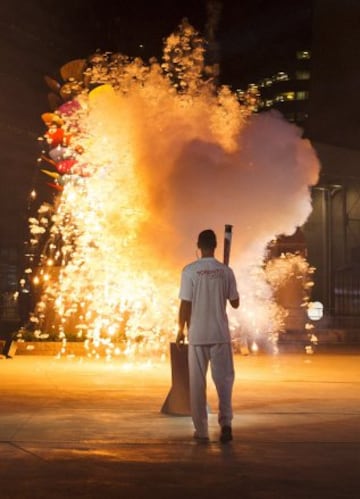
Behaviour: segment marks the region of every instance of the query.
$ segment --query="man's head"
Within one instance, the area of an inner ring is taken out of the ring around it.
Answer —
[[[208,229],[201,232],[200,233],[198,237],[197,245],[199,249],[207,251],[209,250],[214,251],[217,245],[217,243],[216,236],[213,230],[209,229]]]

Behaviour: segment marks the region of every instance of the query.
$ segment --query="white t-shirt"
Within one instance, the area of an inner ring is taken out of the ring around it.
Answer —
[[[195,345],[221,343],[227,343],[231,341],[226,310],[226,304],[227,300],[235,300],[239,298],[235,277],[231,268],[212,257],[205,257],[191,263],[184,267],[181,277],[181,283],[179,297],[182,300],[190,301],[192,304],[190,327],[188,334],[189,343]]]

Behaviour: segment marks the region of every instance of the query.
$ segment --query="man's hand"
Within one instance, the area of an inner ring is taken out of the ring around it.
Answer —
[[[177,348],[180,349],[183,344],[185,340],[185,336],[184,332],[185,326],[189,330],[191,314],[191,305],[192,307],[191,301],[181,300],[179,310],[179,314],[178,327],[179,327],[177,336],[176,341]]]
[[[177,336],[176,340],[176,344],[179,349],[181,348],[181,345],[183,345],[185,341],[185,335],[183,331],[179,330]]]

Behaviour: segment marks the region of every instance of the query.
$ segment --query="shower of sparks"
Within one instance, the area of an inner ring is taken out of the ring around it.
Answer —
[[[38,287],[39,298],[32,320],[38,337],[56,333],[64,342],[63,352],[68,336],[82,338],[89,355],[155,354],[164,355],[176,334],[179,275],[197,233],[204,228],[243,219],[244,209],[230,189],[237,188],[242,203],[241,190],[250,191],[245,180],[254,168],[252,162],[241,164],[241,137],[252,114],[250,107],[240,103],[235,93],[225,86],[217,87],[210,68],[204,65],[204,42],[185,20],[176,32],[166,39],[162,63],[152,59],[147,65],[140,59],[130,59],[121,54],[96,54],[90,58],[80,80],[69,79],[62,88],[67,100],[55,113],[42,140],[45,146],[43,156],[57,171],[42,170],[53,179],[51,185],[59,191],[53,204],[42,204],[36,217],[30,218],[31,248],[41,250],[40,264],[33,277],[33,286]],[[282,329],[286,312],[274,301],[275,275],[284,280],[284,269],[264,267],[262,257],[267,243],[276,235],[303,222],[309,212],[308,185],[316,181],[316,165],[295,187],[304,194],[298,203],[303,206],[281,228],[259,228],[258,240],[253,240],[258,228],[249,226],[248,242],[257,248],[251,262],[244,248],[234,249],[234,270],[241,279],[240,288],[242,299],[241,314],[234,312],[230,319],[234,336],[243,331],[276,336]],[[244,188],[241,179],[242,169],[245,173]],[[212,159],[209,167],[206,163],[207,155]]]

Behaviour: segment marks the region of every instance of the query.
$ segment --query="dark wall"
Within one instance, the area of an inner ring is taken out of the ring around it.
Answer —
[[[308,125],[308,134],[315,141],[356,149],[360,148],[360,101],[359,97],[360,79],[360,2],[356,0],[316,0],[314,7],[314,25],[313,36],[310,117]]]

